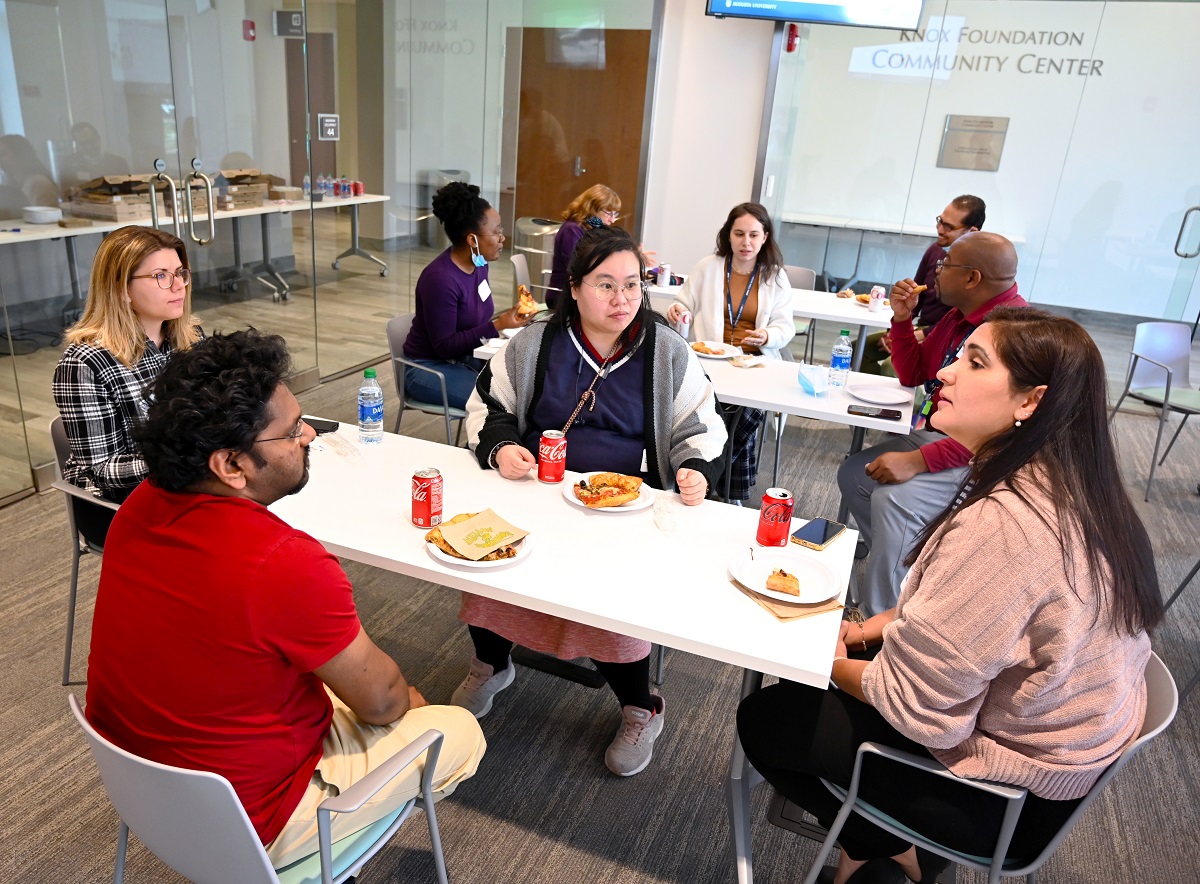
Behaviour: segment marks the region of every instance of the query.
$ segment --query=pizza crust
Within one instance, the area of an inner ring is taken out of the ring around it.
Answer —
[[[538,308],[532,297],[529,289],[525,285],[520,285],[518,289],[518,298],[517,315],[522,316],[531,315],[538,312]]]
[[[582,479],[572,487],[576,496],[587,508],[604,508],[621,506],[638,499],[643,479],[610,472],[595,473],[590,479]]]

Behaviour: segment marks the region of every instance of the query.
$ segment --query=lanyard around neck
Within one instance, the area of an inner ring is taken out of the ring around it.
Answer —
[[[725,283],[725,295],[728,317],[730,324],[731,330],[736,327],[742,316],[750,293],[756,279],[758,268],[757,263],[750,276],[746,288],[741,300],[736,316],[734,315],[730,288],[732,269],[732,258],[728,258],[726,262]]]
[[[620,339],[618,338],[602,361],[591,383],[582,395],[577,405],[565,424],[562,431],[565,436],[586,402],[591,399],[589,411],[594,411],[596,397],[594,389],[600,379],[607,376],[607,367],[620,346]]]

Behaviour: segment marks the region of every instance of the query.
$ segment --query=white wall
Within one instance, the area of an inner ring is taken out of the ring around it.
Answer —
[[[773,23],[706,17],[698,0],[666,0],[649,162],[643,241],[678,272],[686,272],[701,258],[712,253],[716,233],[732,206],[750,199],[773,34]]]

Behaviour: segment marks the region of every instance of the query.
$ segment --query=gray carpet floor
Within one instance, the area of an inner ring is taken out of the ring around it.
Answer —
[[[673,882],[695,884],[734,881],[723,793],[741,671],[706,659],[669,651],[665,684],[666,728],[647,771],[624,781],[607,774],[601,756],[619,720],[609,692],[591,690],[525,669],[483,724],[490,748],[478,775],[438,807],[450,877],[454,882]],[[117,821],[65,702],[68,692],[83,693],[83,685],[58,685],[69,569],[64,501],[49,493],[0,509],[3,561],[0,701],[6,798],[0,844],[0,881],[95,881],[110,880]],[[1043,884],[1132,881],[1162,884],[1199,880],[1200,712],[1195,695],[1181,707],[1176,723],[1117,778],[1042,872]],[[346,562],[365,627],[432,702],[445,702],[464,673],[471,646],[457,619],[457,592]],[[1154,539],[1164,595],[1176,585],[1200,555],[1197,531],[1200,437],[1189,427],[1159,473],[1152,504],[1140,502],[1157,422],[1143,410],[1132,409],[1116,419],[1127,482]],[[780,484],[796,491],[799,512],[834,515],[838,506],[832,478],[849,440],[847,430],[795,418],[788,423]],[[766,822],[767,789],[755,794],[755,866],[759,882],[801,881],[817,846]],[[1188,589],[1155,637],[1155,647],[1183,686],[1200,665],[1199,584]],[[435,880],[423,819],[416,819],[366,868],[360,882]],[[300,397],[307,411],[343,420],[353,419],[355,378],[343,378]],[[84,560],[73,678],[83,682],[98,563]],[[127,877],[130,882],[180,881],[133,838]],[[403,431],[436,440],[443,431],[434,420],[411,413],[404,418]],[[380,365],[390,425],[396,409],[389,366]],[[984,877],[960,870],[958,881],[981,882]]]

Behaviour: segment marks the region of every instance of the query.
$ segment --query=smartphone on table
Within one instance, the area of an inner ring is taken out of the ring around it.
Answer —
[[[852,415],[868,417],[873,417],[890,420],[900,420],[902,414],[899,410],[859,405],[851,405],[847,407],[847,413]]]
[[[322,435],[328,433],[337,431],[339,427],[339,422],[331,420],[316,418],[305,417],[304,420],[314,431],[318,435]]]
[[[809,521],[791,534],[791,542],[816,550],[823,550],[845,530],[845,526],[840,523],[823,518],[817,518]]]

